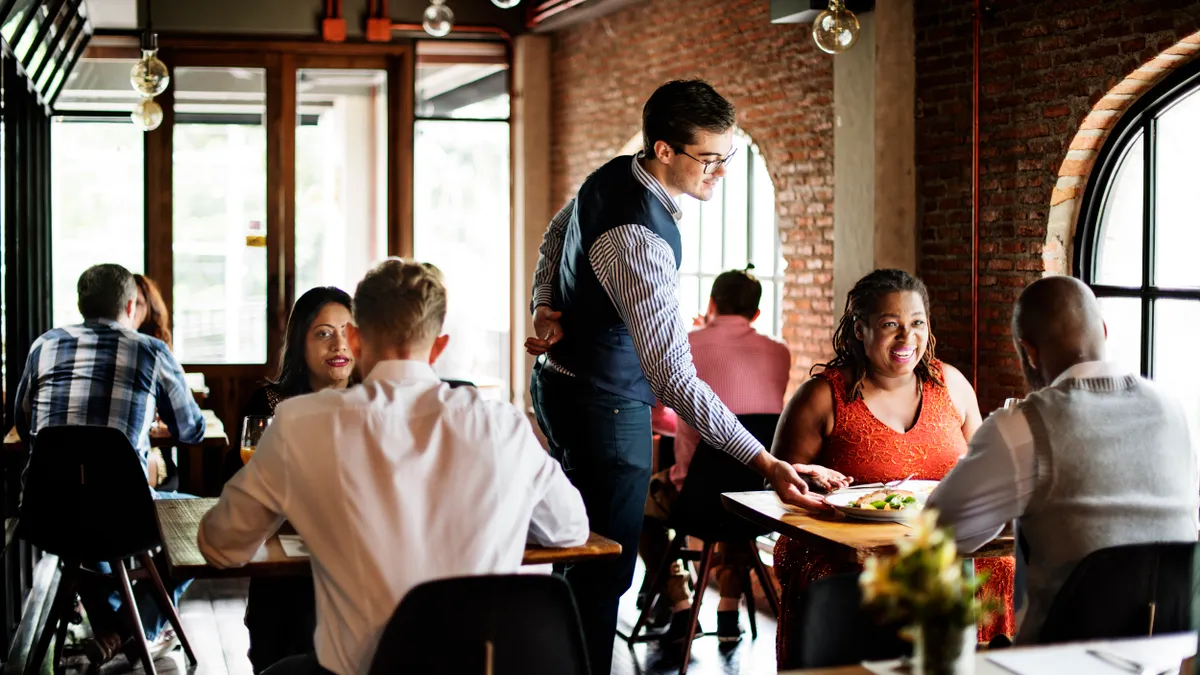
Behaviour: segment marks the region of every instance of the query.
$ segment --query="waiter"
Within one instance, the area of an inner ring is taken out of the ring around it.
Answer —
[[[526,340],[527,352],[539,357],[532,376],[531,393],[538,422],[571,481],[582,494],[592,530],[623,545],[619,558],[569,567],[565,574],[578,604],[594,675],[610,674],[619,599],[631,584],[651,469],[651,408],[656,396],[700,433],[703,440],[763,474],[785,503],[821,508],[820,499],[808,494],[801,472],[827,486],[844,480],[840,474],[821,467],[788,464],[772,457],[696,374],[677,301],[678,273],[681,256],[679,195],[709,201],[733,154],[734,107],[704,81],[672,81],[656,89],[643,108],[643,152],[613,159],[590,175],[570,202],[552,219],[541,246],[531,301],[536,336]]]

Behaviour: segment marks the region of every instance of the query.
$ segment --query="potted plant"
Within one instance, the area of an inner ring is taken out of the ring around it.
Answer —
[[[979,601],[975,593],[986,579],[986,573],[963,575],[963,562],[958,556],[953,537],[947,530],[937,526],[937,512],[927,508],[911,522],[912,534],[896,541],[897,552],[893,555],[869,558],[860,577],[864,605],[880,611],[884,619],[907,625],[903,635],[914,641],[914,672],[923,675],[970,675],[974,669],[974,652],[977,617],[987,619],[999,606],[994,600]]]

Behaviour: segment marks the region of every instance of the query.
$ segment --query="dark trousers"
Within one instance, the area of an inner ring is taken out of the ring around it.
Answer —
[[[314,652],[309,654],[292,656],[278,662],[265,671],[265,675],[333,675],[333,673],[320,665]]]
[[[566,567],[563,574],[573,591],[582,620],[593,675],[607,675],[611,670],[619,600],[632,582],[651,471],[651,435],[650,406],[640,401],[603,391],[581,380],[551,371],[540,364],[535,365],[531,383],[531,394],[538,423],[549,442],[551,451],[583,498],[592,531],[621,543],[623,553],[616,559],[591,562]]]
[[[274,664],[288,657],[314,653],[314,634],[316,625],[315,590],[312,576],[292,578],[259,578],[250,580],[245,619],[250,641],[249,656],[254,673],[261,673]]]

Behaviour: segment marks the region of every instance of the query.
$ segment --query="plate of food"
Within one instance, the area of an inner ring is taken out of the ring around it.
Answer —
[[[826,496],[826,501],[841,513],[854,518],[865,520],[893,522],[909,520],[922,509],[929,495],[938,484],[938,481],[916,480],[909,480],[894,488],[882,487],[852,487],[839,490]]]

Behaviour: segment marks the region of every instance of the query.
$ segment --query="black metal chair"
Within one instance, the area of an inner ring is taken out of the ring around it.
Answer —
[[[798,621],[800,627],[798,661],[788,666],[799,668],[830,668],[857,664],[867,660],[888,660],[911,654],[912,644],[899,637],[900,625],[881,624],[871,612],[863,608],[857,573],[831,575],[817,580],[808,585],[801,597]]]
[[[197,663],[173,603],[158,574],[151,553],[161,545],[154,504],[144,472],[127,437],[117,429],[95,426],[60,426],[41,429],[33,443],[21,501],[18,534],[30,544],[59,557],[62,577],[45,626],[27,663],[26,673],[40,670],[52,637],[57,637],[52,667],[57,667],[77,588],[89,575],[104,577],[81,566],[99,560],[110,563],[122,598],[122,614],[133,631],[145,672],[154,675],[155,671],[133,595],[131,579],[148,579],[153,585],[156,600],[177,633],[190,663]],[[132,558],[141,562],[141,568],[131,570],[126,561]]]
[[[757,548],[756,539],[769,530],[755,526],[725,509],[719,496],[724,492],[754,491],[763,489],[764,479],[753,470],[724,453],[702,442],[697,447],[680,494],[671,511],[670,527],[676,532],[662,560],[654,572],[643,611],[629,636],[623,636],[629,644],[657,639],[656,635],[643,634],[655,602],[666,586],[671,565],[677,560],[699,561],[700,566],[691,612],[689,633],[685,641],[680,674],[686,674],[689,665],[691,645],[696,633],[703,593],[708,584],[716,544],[722,544],[725,563],[738,566],[747,605],[752,638],[757,638],[756,611],[750,569],[756,573],[773,612],[778,617],[780,602]],[[767,447],[771,444],[779,416],[774,414],[738,415],[739,422],[757,439]],[[684,548],[689,535],[704,542],[701,550]]]
[[[1037,637],[1038,644],[1047,644],[1102,639],[1143,636],[1192,630],[1192,603],[1198,580],[1194,578],[1193,563],[1197,544],[1193,542],[1133,544],[1094,551],[1080,562],[1056,596]]]
[[[495,675],[589,675],[590,671],[578,612],[568,585],[558,576],[517,574],[442,579],[417,585],[404,597],[382,634],[368,675],[393,675],[397,673],[487,673]]]

